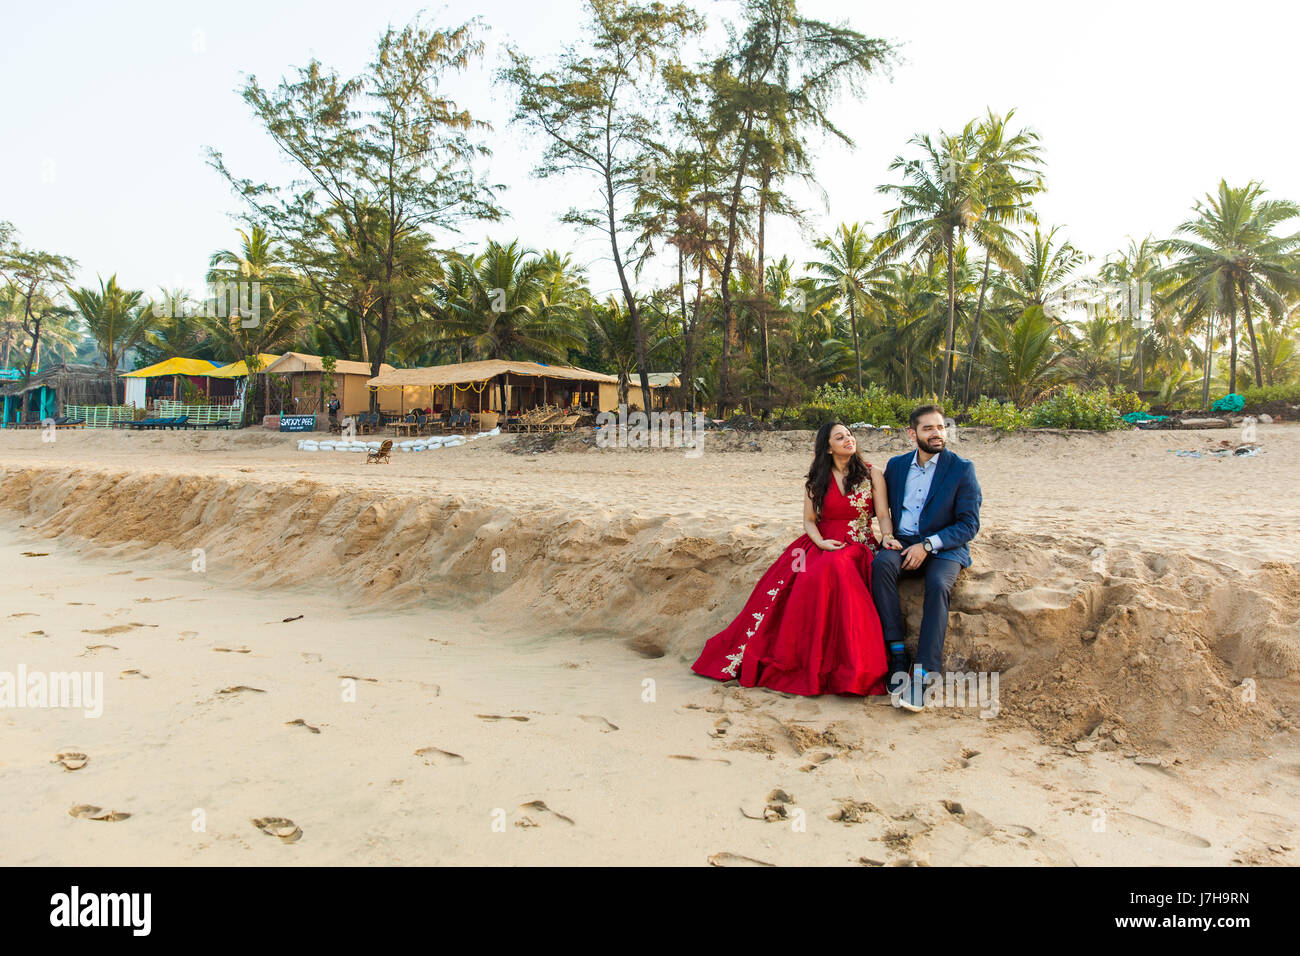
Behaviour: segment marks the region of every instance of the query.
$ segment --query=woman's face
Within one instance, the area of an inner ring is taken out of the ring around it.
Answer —
[[[836,425],[832,430],[829,437],[829,450],[833,455],[850,456],[856,451],[856,443],[849,429],[842,425]]]

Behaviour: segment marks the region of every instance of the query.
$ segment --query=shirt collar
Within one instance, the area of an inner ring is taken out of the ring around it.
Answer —
[[[936,465],[942,452],[932,456],[929,462],[923,466],[919,463],[919,449],[914,451],[910,467],[915,467],[923,471],[927,470],[932,465]]]

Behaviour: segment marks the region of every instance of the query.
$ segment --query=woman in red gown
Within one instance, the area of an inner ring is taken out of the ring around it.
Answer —
[[[886,693],[887,660],[882,629],[870,590],[871,562],[880,545],[871,533],[870,518],[878,510],[889,514],[883,472],[873,468],[859,456],[851,431],[841,422],[832,422],[822,426],[816,435],[814,459],[805,483],[804,534],[791,543],[759,581],[741,612],[727,628],[710,638],[692,669],[700,674],[722,680],[738,679],[742,686],[760,686],[799,695]],[[860,490],[861,509],[848,500]],[[898,543],[891,537],[885,537],[889,547]]]

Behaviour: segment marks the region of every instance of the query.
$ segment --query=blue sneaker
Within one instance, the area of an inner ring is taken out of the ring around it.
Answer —
[[[924,708],[924,694],[927,673],[922,666],[916,664],[901,691],[894,699],[895,705],[911,712],[921,712]]]

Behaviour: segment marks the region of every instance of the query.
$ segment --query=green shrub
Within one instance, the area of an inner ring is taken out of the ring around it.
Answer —
[[[1071,385],[1067,385],[1028,411],[1032,427],[1046,427],[1105,431],[1128,428],[1120,414],[1110,403],[1109,393],[1103,389],[1083,393]]]
[[[810,410],[814,408],[828,411],[828,418],[837,418],[850,425],[857,421],[879,426],[906,426],[910,410],[922,402],[889,391],[879,385],[869,385],[859,395],[850,387],[839,384],[819,386],[816,390],[812,399],[803,409]]]
[[[1013,431],[1025,428],[1029,423],[1029,413],[1016,407],[1013,402],[1002,403],[981,394],[979,401],[965,410],[969,425],[986,426],[1005,431]]]
[[[1247,409],[1253,406],[1263,405],[1275,401],[1279,401],[1291,404],[1300,404],[1300,383],[1291,385],[1284,385],[1266,386],[1262,388],[1247,388],[1241,393]]]
[[[1149,404],[1134,392],[1125,388],[1110,394],[1109,403],[1121,416],[1132,413],[1149,411]]]

